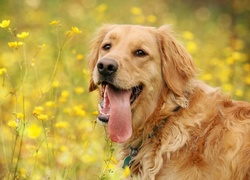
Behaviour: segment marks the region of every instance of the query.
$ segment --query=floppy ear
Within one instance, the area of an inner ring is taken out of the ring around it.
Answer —
[[[196,69],[192,60],[191,56],[181,44],[176,40],[172,34],[171,27],[168,25],[167,25],[160,27],[158,30],[160,38],[160,43],[162,54],[162,71],[164,80],[168,88],[176,95],[180,97],[185,99],[185,95],[186,93],[191,91],[192,90],[191,83],[190,83],[195,77],[196,73]]]
[[[96,36],[91,43],[90,50],[90,52],[88,56],[88,65],[91,73],[91,77],[89,87],[89,92],[93,91],[98,88],[97,87],[94,83],[93,78],[93,71],[98,60],[99,56],[99,51],[101,47],[100,47],[103,40],[108,31],[114,26],[112,25],[104,25],[99,29],[95,35]]]

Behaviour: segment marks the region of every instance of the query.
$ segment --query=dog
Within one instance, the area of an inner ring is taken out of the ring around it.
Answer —
[[[123,167],[129,166],[132,178],[147,180],[159,179],[182,180],[245,180],[250,179],[250,104],[246,102],[235,101],[222,94],[220,88],[213,88],[201,81],[197,80],[197,69],[193,62],[192,57],[175,37],[170,25],[165,25],[158,28],[135,25],[104,25],[99,30],[92,43],[88,59],[91,75],[89,87],[89,92],[99,89],[100,99],[98,120],[107,126],[108,132],[111,140],[121,144],[121,150],[120,154]]]

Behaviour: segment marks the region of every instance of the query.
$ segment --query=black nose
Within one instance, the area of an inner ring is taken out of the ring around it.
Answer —
[[[115,73],[118,69],[118,63],[114,60],[112,59],[104,58],[98,61],[100,62],[97,63],[97,67],[100,74],[104,76],[109,76]]]

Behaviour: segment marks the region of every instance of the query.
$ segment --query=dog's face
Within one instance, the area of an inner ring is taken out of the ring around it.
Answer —
[[[168,65],[171,69],[172,63],[166,64],[166,59],[171,60],[172,57],[166,57],[165,54],[168,49],[164,48],[163,43],[163,38],[164,39],[156,28],[140,26],[122,25],[109,25],[100,29],[96,39],[93,43],[92,50],[89,56],[92,75],[90,83],[90,92],[98,87],[101,97],[101,101],[99,105],[99,113],[98,120],[108,125],[108,130],[111,140],[113,141],[122,143],[129,139],[132,134],[134,128],[142,124],[141,119],[145,119],[153,113],[158,101],[160,93],[165,86],[169,78],[170,72],[166,73],[162,68]],[[171,90],[177,85],[169,84]],[[184,90],[179,90],[178,88],[179,93],[183,93]],[[177,72],[173,77],[179,76]],[[181,78],[185,78],[185,74],[183,74]],[[179,53],[175,49],[175,53]],[[178,84],[182,82],[174,82]]]

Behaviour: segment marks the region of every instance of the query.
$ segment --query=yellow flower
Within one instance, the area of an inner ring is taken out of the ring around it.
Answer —
[[[140,8],[136,7],[131,7],[130,12],[135,15],[141,15],[142,14],[142,10]]]
[[[66,102],[69,96],[69,92],[67,90],[63,90],[61,93],[60,97],[59,98],[59,102]]]
[[[76,56],[76,60],[80,60],[78,61],[83,60],[84,56],[81,54],[77,54]]]
[[[43,44],[38,46],[40,47],[38,48],[42,49],[46,48],[46,44]]]
[[[16,121],[12,120],[13,121],[9,121],[8,124],[9,127],[16,128],[18,125]]]
[[[99,114],[98,111],[93,111],[92,114],[94,115],[98,115]]]
[[[34,110],[33,111],[33,115],[37,116],[38,115],[42,113],[44,109],[42,106],[36,106]]]
[[[57,88],[60,86],[60,82],[56,80],[52,82],[52,87]]]
[[[0,75],[6,74],[7,71],[6,68],[0,68]]]
[[[188,40],[193,40],[194,36],[193,33],[189,32],[190,31],[186,31],[183,33],[183,37]]]
[[[76,94],[80,94],[84,93],[84,88],[82,87],[76,87],[74,90]]]
[[[75,34],[79,34],[83,32],[81,31],[80,31],[78,27],[72,27],[71,31]]]
[[[97,11],[100,13],[105,13],[103,12],[107,11],[108,8],[106,4],[101,4],[97,7]]]
[[[63,97],[67,97],[66,98],[69,96],[69,92],[67,90],[63,90],[61,93],[62,98]]]
[[[197,50],[197,44],[195,42],[191,41],[187,43],[187,50],[192,54],[196,52]]]
[[[16,116],[17,119],[22,120],[24,119],[24,114],[22,113],[17,113]]]
[[[46,105],[44,106],[51,107],[55,106],[55,102],[53,101],[48,101],[44,104]]]
[[[54,20],[49,23],[49,24],[53,26],[59,24],[60,21],[58,20]]]
[[[118,164],[118,160],[116,158],[115,160],[115,156],[114,158],[112,155],[111,160],[114,164]]]
[[[83,110],[83,106],[81,105],[77,105],[73,106],[74,115],[75,114],[76,116],[80,116],[84,117],[86,114],[87,113]]]
[[[244,95],[244,91],[243,93],[242,89],[236,89],[235,94],[236,96],[241,97]]]
[[[69,123],[65,121],[59,121],[61,122],[57,122],[55,125],[56,128],[65,128],[69,127]]]
[[[42,132],[42,128],[36,124],[31,124],[31,125],[27,127],[26,132],[27,130],[27,136],[30,138],[35,139],[40,136],[41,132]]]
[[[3,20],[0,24],[1,29],[2,28],[5,28],[9,26],[10,22],[10,20]]]
[[[29,36],[29,33],[27,32],[22,32],[21,34],[17,34],[17,37],[23,39]]]
[[[147,17],[147,21],[151,23],[155,23],[157,19],[158,18],[154,15],[150,15]]]
[[[8,46],[11,48],[17,48],[18,46],[22,46],[23,44],[23,42],[19,42],[15,41],[16,42],[8,42]]]
[[[67,37],[72,37],[74,34],[74,32],[72,31],[67,31],[66,34]]]
[[[48,120],[48,115],[44,114],[41,114],[37,115],[37,118],[40,120],[44,121]]]
[[[129,177],[131,173],[129,167],[130,166],[126,166],[123,173],[123,177],[125,178]]]

